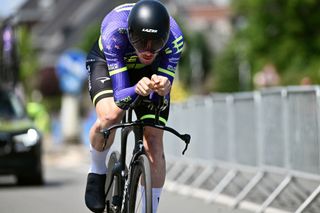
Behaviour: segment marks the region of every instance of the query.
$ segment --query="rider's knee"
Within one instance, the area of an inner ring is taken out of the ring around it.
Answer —
[[[117,106],[114,102],[113,99],[107,98],[106,98],[99,101],[96,106],[96,110],[99,122],[100,128],[107,128],[110,126],[120,122],[122,117],[124,113],[124,111],[118,107]]]
[[[121,119],[121,115],[119,113],[115,112],[111,112],[106,115],[101,117],[100,120],[100,128],[106,128],[114,124],[119,123]]]
[[[100,134],[100,122],[98,119],[92,127],[91,126],[90,133],[90,143],[93,148],[98,151],[103,151],[104,147],[105,140],[102,134]]]

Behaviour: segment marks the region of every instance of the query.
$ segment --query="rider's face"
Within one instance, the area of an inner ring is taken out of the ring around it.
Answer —
[[[145,64],[146,65],[150,65],[155,59],[157,55],[157,53],[149,52],[151,51],[146,51],[140,52],[136,51],[139,59],[141,63]]]

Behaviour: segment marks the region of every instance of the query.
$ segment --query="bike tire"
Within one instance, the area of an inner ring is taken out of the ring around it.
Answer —
[[[108,162],[108,170],[105,187],[106,199],[106,212],[109,213],[120,213],[122,196],[121,182],[121,178],[119,174],[115,174],[112,172],[115,168],[117,163],[119,162],[120,156],[119,152],[117,151],[113,151],[110,155]],[[112,180],[109,191],[108,192],[109,185]],[[116,201],[117,204],[118,202],[118,205],[114,205]]]
[[[127,213],[131,213],[142,212],[142,199],[144,199],[145,205],[145,213],[152,213],[152,194],[151,177],[150,164],[148,158],[144,155],[140,155],[136,161],[134,163],[131,172],[130,182],[129,182],[127,206]],[[141,183],[145,183],[144,184],[145,197],[141,192]]]

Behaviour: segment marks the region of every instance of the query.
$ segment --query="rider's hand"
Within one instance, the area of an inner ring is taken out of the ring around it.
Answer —
[[[171,84],[168,78],[163,76],[157,75],[153,74],[155,75],[152,75],[151,80],[153,83],[153,91],[157,92],[160,96],[164,96],[168,94],[169,93],[171,88]]]
[[[154,82],[148,78],[147,77],[143,77],[137,84],[135,90],[135,92],[139,95],[144,96],[148,96],[153,90],[154,86]]]

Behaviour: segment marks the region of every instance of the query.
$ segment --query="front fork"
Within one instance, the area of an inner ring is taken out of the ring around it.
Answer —
[[[132,175],[133,167],[135,166],[135,162],[138,158],[141,155],[145,153],[144,147],[143,144],[143,127],[141,126],[136,126],[131,130],[133,130],[135,137],[135,145],[133,151],[131,160],[129,166],[129,171],[124,173],[123,172],[125,170],[122,170],[122,176],[122,180],[125,181],[124,185],[122,201],[121,212],[125,213],[127,210],[126,208],[129,197],[128,198],[129,190],[129,185]],[[124,140],[122,146],[123,145],[125,145],[126,148],[126,144],[124,144]],[[127,134],[124,134],[124,136],[126,135],[127,137]],[[124,151],[124,149],[121,150]]]

